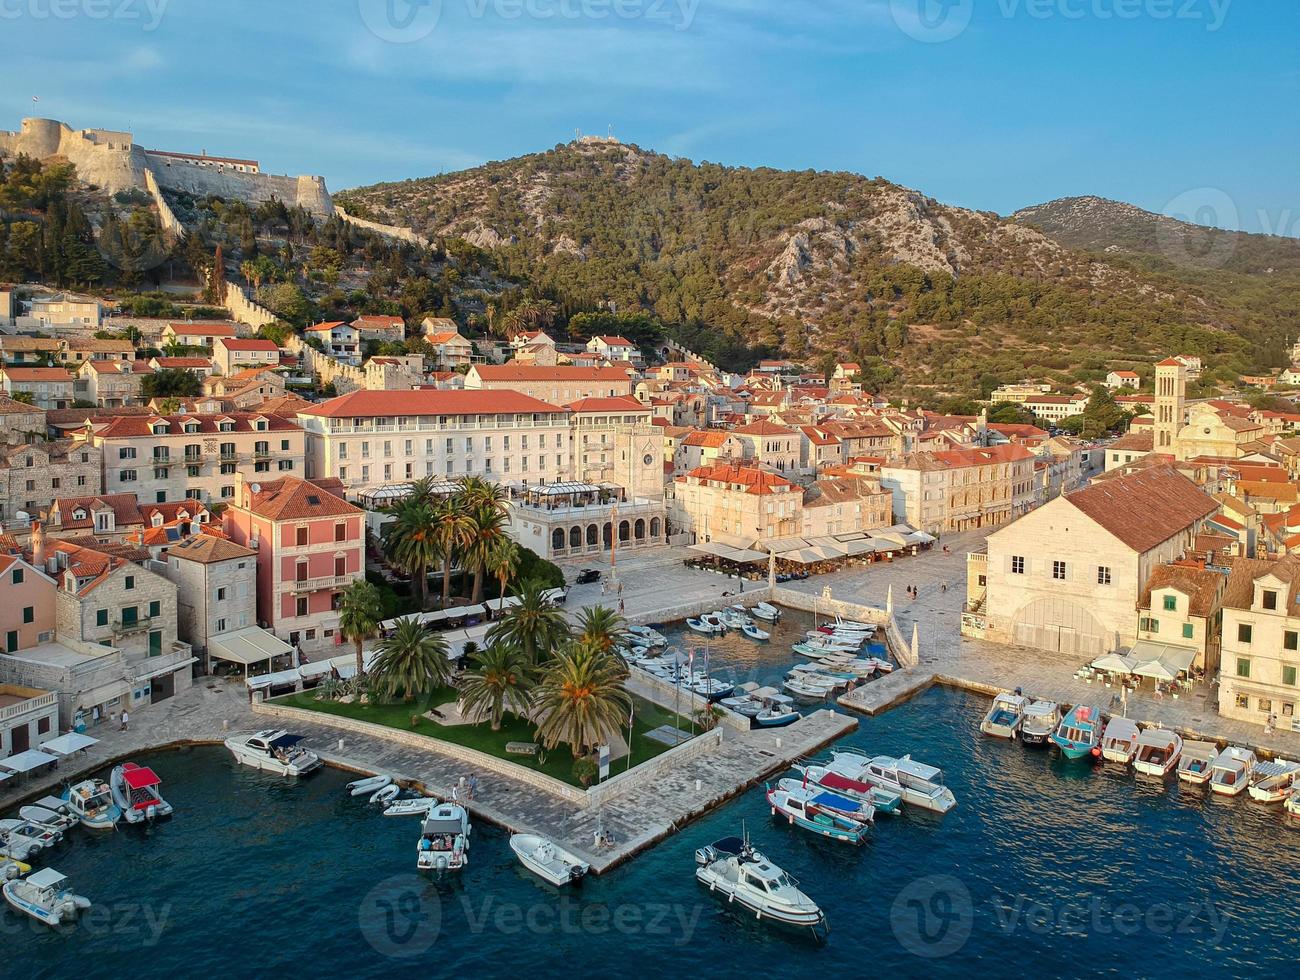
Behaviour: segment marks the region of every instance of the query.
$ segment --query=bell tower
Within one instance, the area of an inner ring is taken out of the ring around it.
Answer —
[[[1184,422],[1184,409],[1186,382],[1186,369],[1180,360],[1170,358],[1157,363],[1155,370],[1155,399],[1153,452],[1177,456],[1177,439]]]

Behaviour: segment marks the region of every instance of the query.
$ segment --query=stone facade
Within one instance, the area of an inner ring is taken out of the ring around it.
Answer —
[[[257,581],[256,552],[230,541],[199,533],[169,549],[163,574],[176,585],[179,615],[178,630],[181,639],[190,644],[197,656],[205,655],[211,637],[257,624]]]
[[[98,448],[80,441],[62,440],[54,442],[34,443],[12,448],[0,454],[0,520],[12,520],[20,510],[34,517],[57,497],[94,495],[102,492],[102,453]]]
[[[163,576],[130,562],[120,562],[87,587],[71,588],[69,580],[76,581],[69,571],[60,572],[62,584],[58,592],[56,606],[56,628],[60,637],[70,637],[85,643],[110,645],[120,649],[128,659],[159,656],[172,651],[177,640],[177,588]]]

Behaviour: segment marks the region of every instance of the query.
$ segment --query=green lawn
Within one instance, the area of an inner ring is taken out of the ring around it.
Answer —
[[[509,754],[504,750],[508,742],[531,742],[535,740],[532,724],[508,713],[499,731],[493,731],[489,724],[442,726],[420,716],[430,708],[453,701],[457,695],[453,688],[442,688],[417,701],[364,705],[315,699],[314,690],[274,699],[272,703],[338,715],[420,734],[477,750],[543,773],[570,784],[579,785],[572,774],[573,756],[568,746],[561,745],[549,751],[543,749],[535,756]],[[670,746],[645,737],[647,732],[665,724],[676,725],[673,713],[633,695],[634,711],[631,765],[635,766],[666,751]],[[628,759],[613,760],[611,774],[622,773],[628,766]],[[689,731],[690,718],[684,713],[681,726]],[[418,725],[410,724],[413,716],[418,718]],[[482,774],[481,779],[489,779],[491,774]]]

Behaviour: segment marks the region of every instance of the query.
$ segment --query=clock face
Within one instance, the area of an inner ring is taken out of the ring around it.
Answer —
[[[645,465],[651,465],[653,461],[653,456],[647,453],[642,460]]]

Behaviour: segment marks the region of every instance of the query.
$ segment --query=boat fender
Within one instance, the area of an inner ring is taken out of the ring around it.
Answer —
[[[787,819],[789,824],[792,825],[795,823],[793,815],[788,815]]]
[[[1100,758],[1101,754],[1100,747],[1095,746],[1090,750],[1093,758]]]

